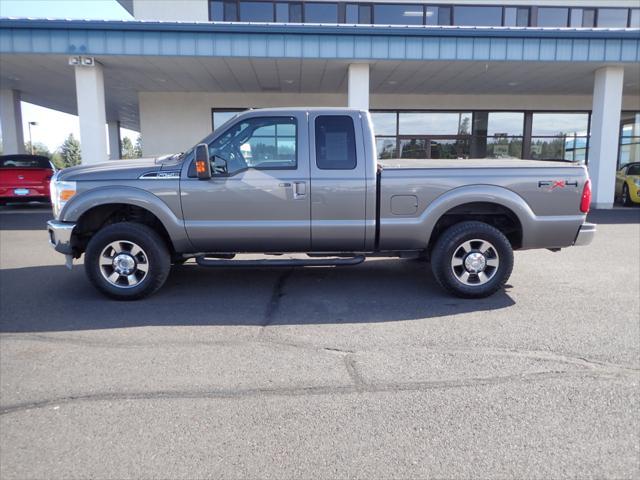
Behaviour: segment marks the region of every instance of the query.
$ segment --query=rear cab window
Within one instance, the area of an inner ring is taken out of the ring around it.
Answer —
[[[315,121],[316,165],[320,170],[352,170],[356,168],[357,163],[355,133],[353,120],[350,116],[334,115],[326,115],[322,116],[318,116]]]

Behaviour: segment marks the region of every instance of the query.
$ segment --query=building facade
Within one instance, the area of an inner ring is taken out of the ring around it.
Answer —
[[[594,185],[594,204],[608,208],[613,202],[615,170],[621,165],[640,160],[640,10],[636,1],[546,0],[403,2],[398,1],[120,0],[136,20],[127,22],[68,21],[0,19],[0,73],[2,126],[5,150],[13,144],[20,148],[19,99],[79,115],[84,159],[91,161],[118,156],[118,125],[141,131],[146,156],[186,150],[241,109],[278,106],[352,106],[372,111],[379,156],[429,159],[474,157],[490,159],[504,157],[571,160],[587,163]]]

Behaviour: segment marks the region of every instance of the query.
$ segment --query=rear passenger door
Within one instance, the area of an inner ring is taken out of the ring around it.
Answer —
[[[366,191],[365,152],[361,122],[361,115],[358,111],[333,113],[313,112],[309,119],[311,190],[311,242],[313,251],[362,251],[365,247]]]

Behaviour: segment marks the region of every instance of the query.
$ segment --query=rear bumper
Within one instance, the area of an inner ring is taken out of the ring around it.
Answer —
[[[52,247],[58,252],[67,255],[71,255],[73,252],[71,241],[72,234],[76,224],[68,222],[62,222],[54,220],[47,221],[47,228],[49,236],[49,241]]]
[[[575,240],[574,246],[585,246],[591,244],[597,230],[596,228],[596,224],[589,223],[585,223],[581,225]]]

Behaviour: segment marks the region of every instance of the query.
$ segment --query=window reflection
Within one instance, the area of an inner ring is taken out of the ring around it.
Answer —
[[[625,28],[627,25],[628,10],[619,8],[600,8],[598,11],[597,22],[599,28]]]
[[[213,110],[213,129],[215,130],[219,128],[219,127],[239,113],[246,109],[227,109],[225,110]]]
[[[463,26],[498,26],[502,25],[502,7],[488,7],[456,6],[454,9],[455,24]]]
[[[314,23],[338,23],[338,6],[334,3],[305,3],[305,22]]]
[[[396,4],[392,5],[386,4],[374,4],[374,20],[376,24],[395,25],[422,25],[423,23],[424,10],[422,5],[414,4]]]
[[[575,133],[579,135],[587,135],[589,118],[587,113],[533,113],[532,136],[561,136],[568,133]]]
[[[568,8],[548,7],[538,8],[537,27],[566,27],[568,24]]]
[[[374,127],[374,131],[376,135],[396,135],[397,117],[396,112],[371,112],[371,116]]]
[[[273,4],[269,2],[250,2],[242,1],[239,3],[240,7],[240,21],[247,22],[273,22],[274,19]]]
[[[622,112],[621,118],[620,139],[618,164],[618,168],[633,162],[640,162],[640,112]]]
[[[404,113],[401,112],[399,116],[399,133],[402,135],[420,135],[424,134],[437,135],[446,135],[471,134],[471,112],[457,113],[441,113],[437,112],[429,113],[416,113],[412,112]]]
[[[377,158],[381,160],[384,159],[392,159],[398,156],[396,151],[397,147],[397,142],[395,137],[391,138],[380,137],[376,138],[376,142]]]

